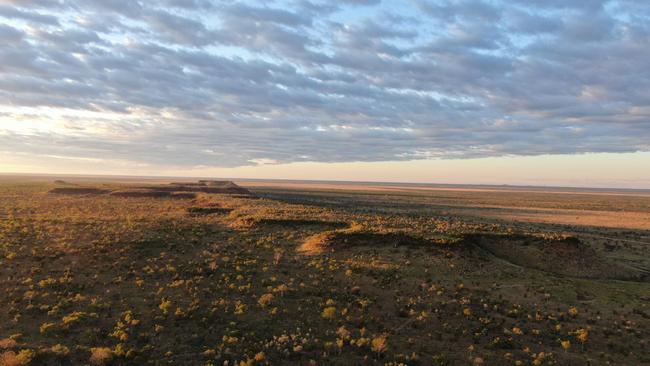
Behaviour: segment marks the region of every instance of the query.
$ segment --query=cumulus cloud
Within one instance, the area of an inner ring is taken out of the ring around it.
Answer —
[[[168,166],[233,166],[274,162],[319,161],[369,161],[597,152],[650,151],[650,25],[650,8],[633,1],[513,1],[417,0],[405,8],[386,1],[358,0],[336,3],[312,1],[251,2],[91,0],[1,0],[0,15],[0,150],[27,154],[117,160]]]

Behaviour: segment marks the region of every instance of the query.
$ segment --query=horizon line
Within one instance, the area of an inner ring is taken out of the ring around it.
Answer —
[[[650,192],[650,187],[646,188],[606,187],[560,185],[525,185],[502,183],[447,183],[425,182],[393,181],[365,180],[347,180],[325,179],[294,179],[272,178],[217,177],[218,176],[193,176],[171,175],[167,176],[149,175],[119,174],[89,174],[67,173],[37,173],[15,172],[0,172],[0,176],[10,176],[19,177],[23,176],[42,177],[59,177],[63,176],[84,178],[133,178],[156,179],[203,179],[234,180],[248,182],[284,182],[289,183],[293,182],[314,183],[335,183],[353,185],[371,184],[386,185],[433,186],[461,186],[465,187],[514,188],[568,189],[582,190],[603,191],[614,190],[619,191],[642,192]]]

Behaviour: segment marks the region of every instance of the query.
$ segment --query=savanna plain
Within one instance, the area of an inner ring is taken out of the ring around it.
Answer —
[[[64,178],[1,176],[0,189],[0,365],[568,365],[650,365],[650,191],[327,183],[303,182],[123,179],[71,177]]]

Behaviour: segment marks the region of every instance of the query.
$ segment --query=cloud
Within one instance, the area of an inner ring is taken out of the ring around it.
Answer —
[[[0,40],[3,44],[8,45],[14,45],[21,42],[24,36],[24,32],[21,31],[10,26],[0,24]]]
[[[20,19],[31,22],[38,23],[45,25],[51,25],[58,26],[59,24],[57,17],[51,15],[47,15],[41,14],[37,12],[31,11],[26,11],[16,8],[8,6],[0,5],[0,17],[9,18]]]
[[[382,2],[380,1],[382,0],[345,0],[341,1],[341,2],[352,5],[368,6],[372,5],[376,5]]]
[[[114,160],[174,167],[233,166],[304,161],[340,162],[523,155],[650,151],[650,73],[646,64],[650,57],[650,8],[631,1],[547,1],[542,3],[493,1],[418,1],[399,9],[387,1],[349,1],[337,4],[313,1],[254,3],[167,0],[159,3],[128,1],[5,1],[0,2],[0,17],[7,20],[0,28],[0,150],[26,154]]]
[[[244,22],[247,20],[251,21],[268,22],[289,26],[306,26],[311,24],[311,18],[300,16],[298,13],[277,8],[263,7],[255,7],[242,4],[231,4],[221,9],[223,15],[233,18],[238,21]]]

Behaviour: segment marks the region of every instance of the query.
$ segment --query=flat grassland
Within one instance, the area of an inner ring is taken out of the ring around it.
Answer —
[[[0,354],[0,365],[329,365],[650,365],[650,194],[646,191],[564,190],[481,187],[450,187],[243,181],[237,185],[217,182],[176,184],[166,181],[26,177],[0,177]]]

